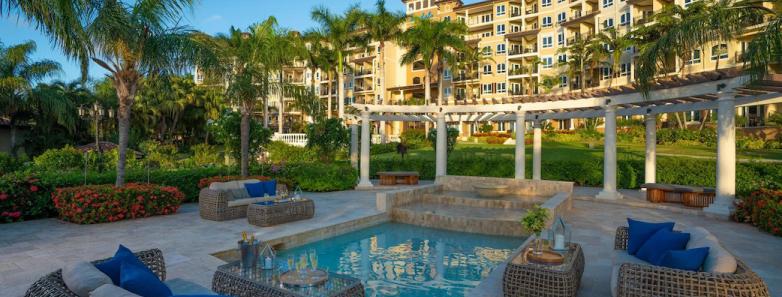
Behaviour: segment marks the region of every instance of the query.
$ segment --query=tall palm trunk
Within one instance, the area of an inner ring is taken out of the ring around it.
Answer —
[[[264,128],[268,129],[269,127],[269,112],[268,99],[268,95],[264,95],[263,98],[263,110],[264,108],[263,116]]]
[[[424,80],[424,88],[425,102],[428,106],[431,102],[431,91],[430,87],[431,83],[431,67],[426,67],[425,75]]]
[[[119,135],[118,144],[118,160],[115,184],[116,187],[122,187],[125,182],[125,176],[130,123],[131,111],[137,89],[137,84],[140,77],[138,73],[130,71],[117,72],[114,76],[114,84],[119,104],[117,115],[118,119],[118,131]]]
[[[243,102],[241,109],[240,136],[240,145],[241,153],[240,168],[241,176],[245,177],[249,175],[248,169],[249,165],[249,156],[250,118],[251,114],[250,109],[248,106],[249,102]]]
[[[380,75],[378,76],[380,81],[380,105],[386,105],[385,95],[386,97],[385,70],[385,62],[384,45],[384,41],[381,40],[379,44],[379,63]],[[381,137],[381,143],[387,143],[386,130],[386,121],[379,121],[379,133]]]
[[[17,144],[17,127],[15,117],[12,116],[10,120],[10,144],[11,154],[14,158],[15,157],[17,156],[17,152],[16,148]]]
[[[280,104],[278,110],[278,133],[282,134],[283,133],[284,123],[284,109],[285,111],[284,102],[283,73],[282,69],[281,71],[280,69],[279,76],[280,85],[279,88],[279,98]]]
[[[337,101],[338,107],[338,116],[340,119],[344,119],[344,101],[345,95],[344,74],[343,57],[342,52],[338,52],[338,65],[337,74],[338,82],[337,80],[338,86],[338,96]]]
[[[443,75],[444,71],[447,66],[447,61],[443,61],[440,63],[440,67],[438,67],[438,71],[437,75],[438,79],[438,105],[443,105],[443,101],[447,98],[444,98],[445,95],[444,90],[444,82]]]
[[[327,118],[331,119],[332,115],[332,88],[333,74],[331,70],[329,70],[328,73],[328,87],[327,92],[328,90],[327,99]]]

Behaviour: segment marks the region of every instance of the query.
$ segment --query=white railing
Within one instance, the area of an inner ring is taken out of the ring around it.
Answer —
[[[272,141],[280,141],[289,145],[302,147],[306,146],[307,142],[307,138],[306,134],[302,133],[284,133],[282,134],[278,133],[274,133],[272,137]]]

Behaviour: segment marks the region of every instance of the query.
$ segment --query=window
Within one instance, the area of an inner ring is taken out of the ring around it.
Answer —
[[[505,5],[498,5],[496,8],[496,14],[497,16],[501,16],[505,15]]]
[[[564,32],[559,32],[557,36],[558,38],[558,45],[563,45],[565,41],[565,37]]]
[[[542,65],[544,69],[549,69],[553,67],[553,62],[552,57],[543,57],[541,60],[541,65]]]
[[[484,94],[488,94],[492,93],[492,84],[482,84],[482,93]]]
[[[502,82],[503,83],[496,83],[497,93],[506,93],[506,83]]]
[[[444,96],[446,97],[450,97],[452,92],[452,91],[451,87],[448,87],[444,88]]]
[[[447,22],[450,22],[451,21],[451,17],[450,16],[447,16],[443,17],[443,20]]]
[[[489,14],[484,14],[486,15],[481,15],[480,18],[481,23],[485,23],[492,22],[492,16]]]
[[[420,10],[421,8],[421,4],[420,2],[416,2],[416,10]]]
[[[410,3],[409,5],[408,3],[408,11],[414,11],[414,3]]]
[[[543,7],[547,7],[552,5],[551,0],[542,0],[541,5]]]
[[[558,62],[561,63],[566,63],[567,61],[567,55],[565,54],[562,54],[558,55]]]
[[[443,72],[443,76],[444,80],[451,80],[451,70],[449,69],[445,69]]]
[[[547,17],[543,17],[542,22],[542,27],[550,27],[552,24],[552,18],[549,16],[545,16]]]
[[[690,57],[686,64],[690,65],[693,64],[697,64],[701,62],[701,51],[700,49],[696,49],[691,52]]]
[[[728,57],[728,48],[726,44],[722,44],[714,46],[713,46],[711,50],[711,60],[715,60],[720,59],[720,60],[729,58]]]
[[[610,78],[611,77],[611,73],[612,69],[609,67],[604,67],[602,68],[601,69],[601,80],[605,80]]]
[[[561,76],[560,77],[560,82],[559,86],[562,87],[567,87],[568,83],[568,77],[564,75],[563,75]]]
[[[559,12],[561,13],[557,14],[557,22],[558,24],[566,21],[567,20],[566,13],[567,12]]]
[[[496,53],[499,54],[505,54],[506,52],[506,44],[502,43],[497,45]]]
[[[486,75],[492,74],[492,68],[490,64],[487,64],[483,66],[483,74]]]
[[[694,2],[696,1],[694,0],[684,0],[684,7],[688,7],[690,5]]]
[[[603,0],[602,3],[602,7],[605,8],[609,7],[613,5],[613,0]]]
[[[542,38],[542,48],[551,48],[553,45],[553,38],[550,36],[546,36]]]
[[[491,46],[484,46],[482,50],[483,55],[490,56],[492,54],[492,50]]]
[[[429,7],[429,1],[425,0],[423,2],[423,8],[425,9]]]
[[[624,64],[620,64],[620,76],[630,76],[631,68],[631,64],[629,63],[622,63]]]
[[[425,66],[423,62],[421,61],[416,61],[415,63],[414,61],[412,68],[414,71],[423,70],[424,70]]]
[[[624,12],[620,17],[620,25],[629,25],[631,21],[630,12]]]
[[[497,31],[496,35],[504,35],[505,33],[505,26],[504,24],[501,24],[497,25]]]
[[[604,29],[613,27],[614,25],[614,19],[612,18],[607,18],[603,23]]]
[[[492,32],[483,32],[481,35],[481,37],[490,37],[492,36]]]
[[[499,63],[501,64],[497,64],[497,73],[506,73],[506,64],[504,63]]]

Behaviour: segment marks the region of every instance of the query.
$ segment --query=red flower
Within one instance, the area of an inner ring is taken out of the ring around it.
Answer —
[[[35,192],[37,192],[39,188],[37,187],[39,186],[33,185],[30,186],[30,191]]]
[[[0,201],[3,201],[8,199],[8,194],[4,193],[0,193]]]

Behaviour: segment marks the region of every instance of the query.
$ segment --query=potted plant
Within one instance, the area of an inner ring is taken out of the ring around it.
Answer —
[[[524,229],[536,235],[533,253],[538,255],[543,253],[542,244],[541,233],[545,228],[546,222],[549,218],[550,215],[548,209],[540,207],[539,205],[535,205],[534,207],[528,210],[525,216],[521,219],[521,223]]]

